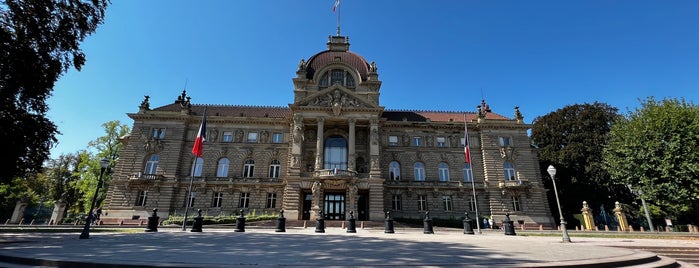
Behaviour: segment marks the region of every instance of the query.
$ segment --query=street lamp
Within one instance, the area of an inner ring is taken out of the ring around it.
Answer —
[[[547,167],[547,172],[548,172],[552,180],[557,204],[560,217],[560,221],[562,232],[562,238],[564,243],[570,243],[571,241],[566,229],[566,223],[563,216],[557,191],[555,180],[556,169],[553,165],[549,165],[548,169]]]
[[[633,190],[631,185],[627,185],[627,187],[631,190],[633,194],[637,196],[641,199],[643,208],[645,213],[646,219],[648,223],[650,231],[654,231],[654,227],[645,201],[643,197],[642,198],[643,192],[641,189]]]
[[[93,197],[86,221],[85,225],[81,234],[79,238],[82,239],[88,239],[90,235],[89,236],[89,231],[90,225],[93,220],[93,214],[92,212],[94,208],[95,204],[102,182],[102,178],[105,171],[109,165],[110,161],[106,158],[103,158],[100,162],[101,168],[95,193]]]

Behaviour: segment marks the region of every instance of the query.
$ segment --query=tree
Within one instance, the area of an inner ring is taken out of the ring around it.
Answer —
[[[557,168],[556,183],[564,216],[579,213],[583,201],[587,201],[591,207],[595,208],[603,204],[610,205],[615,201],[611,198],[619,198],[619,194],[625,194],[626,198],[630,198],[629,192],[619,185],[609,184],[609,176],[602,166],[602,150],[607,141],[607,135],[610,130],[612,121],[618,116],[618,109],[607,104],[596,102],[592,104],[581,104],[569,105],[534,120],[532,130],[532,140],[539,148],[540,170],[548,189],[553,189],[551,180],[546,170],[549,165],[553,165]],[[549,196],[549,203],[553,209],[557,206],[552,192]]]
[[[8,182],[17,177],[24,177],[40,171],[43,163],[48,158],[50,149],[56,142],[57,126],[45,116],[48,109],[45,100],[49,97],[58,78],[72,66],[79,70],[85,62],[85,56],[79,46],[86,36],[92,34],[103,21],[108,0],[2,0],[0,4],[0,108],[0,146],[3,150],[0,159],[4,167],[0,172],[0,182]]]
[[[641,106],[615,122],[610,132],[608,145],[603,152],[605,168],[617,184],[630,185],[641,190],[646,201],[659,207],[667,216],[675,216],[682,220],[691,220],[695,223],[699,222],[699,178],[699,122],[699,107],[682,99],[665,99],[658,101],[649,97]]]
[[[121,125],[119,120],[106,122],[102,124],[105,132],[104,136],[99,137],[95,140],[88,142],[88,148],[96,150],[95,155],[84,150],[79,156],[78,169],[80,172],[80,180],[74,182],[74,187],[78,189],[80,193],[80,202],[84,210],[89,208],[97,186],[101,169],[100,160],[106,158],[110,160],[110,165],[103,175],[103,180],[98,197],[96,207],[104,200],[109,185],[111,180],[111,171],[119,157],[122,146],[118,139],[130,133],[130,128],[126,125]]]

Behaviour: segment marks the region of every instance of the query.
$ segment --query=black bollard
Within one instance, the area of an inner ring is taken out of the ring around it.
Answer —
[[[244,215],[244,210],[242,209],[241,208],[239,216],[236,219],[236,227],[234,230],[234,232],[245,232],[245,221],[246,219]]]
[[[318,216],[316,220],[316,227],[315,232],[318,233],[325,233],[325,228],[323,212],[319,210],[318,215]]]
[[[151,217],[148,217],[147,230],[146,228],[145,232],[158,232],[158,224],[159,218],[157,215],[157,208],[155,208],[154,207],[153,212]]]
[[[347,220],[347,233],[356,233],[356,220],[355,220],[353,215],[353,211],[349,211],[350,215],[348,222]]]
[[[434,234],[432,222],[432,220],[429,216],[429,211],[426,211],[425,214],[425,218],[423,221],[424,226],[423,231],[424,234]]]
[[[284,213],[284,209],[280,210],[280,214],[277,220],[277,224],[276,227],[275,232],[285,232],[285,220],[286,220],[283,213]]]
[[[505,231],[505,235],[516,235],[514,228],[513,222],[510,218],[509,215],[511,214],[507,213],[506,212],[506,217],[504,221],[503,219],[503,226]]]
[[[390,216],[390,211],[387,211],[386,213],[385,224],[385,228],[384,233],[394,233],[394,227],[393,220]]]
[[[467,234],[474,234],[473,228],[471,224],[471,220],[469,216],[468,212],[465,212],[465,217],[463,221],[464,232],[462,233]]]
[[[193,219],[193,225],[190,231],[191,232],[202,232],[203,222],[203,218],[201,214],[201,209],[198,209],[197,211],[198,215]]]

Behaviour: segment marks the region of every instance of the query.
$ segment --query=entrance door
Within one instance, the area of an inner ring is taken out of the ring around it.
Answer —
[[[368,193],[364,192],[360,192],[357,197],[357,218],[358,220],[363,221],[369,220],[368,215],[369,211],[368,210]]]
[[[345,220],[345,194],[337,194],[327,193],[325,196],[324,209],[325,215],[325,219],[332,220]]]
[[[311,193],[306,193],[302,196],[304,196],[302,209],[302,219],[300,220],[310,220],[311,207],[312,203],[312,199],[313,197]]]

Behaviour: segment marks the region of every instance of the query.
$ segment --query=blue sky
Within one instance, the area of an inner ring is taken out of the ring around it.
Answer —
[[[398,1],[370,0],[341,0],[341,33],[350,37],[351,50],[376,63],[382,84],[380,104],[389,109],[449,110],[474,112],[483,97],[495,112],[512,118],[514,106],[519,106],[527,122],[570,104],[600,101],[619,108],[621,112],[638,107],[640,100],[650,96],[682,98],[697,104],[699,98],[699,1],[611,1],[607,0],[533,1],[404,0]],[[169,104],[179,95],[187,82],[187,90],[194,104],[221,104],[285,106],[293,101],[292,82],[298,62],[326,49],[327,36],[336,34],[337,14],[332,12],[333,0],[290,1],[286,0],[191,1],[177,0],[118,0],[108,8],[105,23],[81,45],[88,59],[80,72],[73,69],[60,78],[49,101],[49,116],[60,128],[59,144],[52,150],[52,157],[85,149],[88,142],[104,134],[101,124],[113,120],[132,125],[125,113],[136,113],[144,95],[151,95],[151,108]]]

